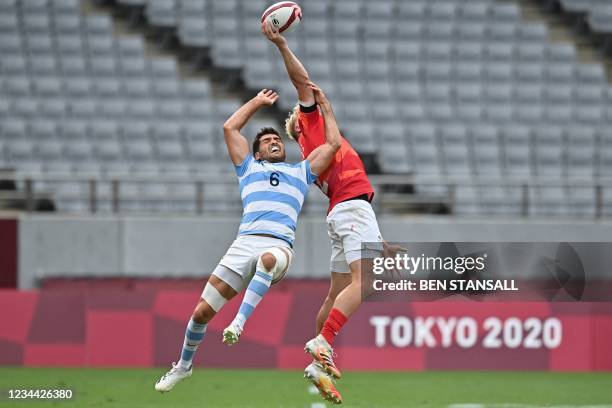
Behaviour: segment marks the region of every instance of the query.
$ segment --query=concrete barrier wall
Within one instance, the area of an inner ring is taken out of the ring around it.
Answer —
[[[204,277],[210,273],[234,238],[239,220],[233,217],[82,217],[23,215],[19,221],[19,289],[35,288],[39,279],[45,277],[72,276],[128,276],[151,277],[169,276],[182,277]],[[513,242],[547,241],[592,242],[612,241],[612,222],[588,222],[520,220],[458,219],[447,217],[389,217],[379,219],[383,236],[389,241],[422,242],[440,241]],[[324,220],[320,217],[302,217],[299,222],[295,249],[296,257],[289,276],[319,278],[328,276],[330,248]]]

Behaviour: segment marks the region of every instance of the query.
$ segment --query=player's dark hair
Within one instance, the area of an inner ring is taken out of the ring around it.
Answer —
[[[258,133],[257,133],[253,142],[252,149],[253,155],[258,152],[260,144],[260,140],[264,135],[269,134],[274,134],[280,137],[280,136],[279,132],[275,129],[271,127],[265,127],[261,129],[260,129]]]

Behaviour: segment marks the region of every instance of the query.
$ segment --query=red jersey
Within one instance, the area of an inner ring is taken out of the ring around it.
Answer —
[[[330,200],[328,214],[335,205],[351,198],[366,194],[371,198],[374,192],[366,173],[363,163],[358,155],[346,139],[341,136],[341,146],[327,170],[319,175],[315,183]],[[298,116],[298,123],[301,131],[298,142],[304,159],[313,151],[326,142],[325,133],[325,120],[317,107],[311,112],[305,112],[300,109]]]

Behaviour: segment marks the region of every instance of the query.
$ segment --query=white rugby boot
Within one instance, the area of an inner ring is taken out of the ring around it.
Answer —
[[[182,380],[191,376],[193,372],[193,366],[190,367],[189,370],[185,370],[175,363],[172,363],[172,368],[166,373],[156,382],[155,386],[155,390],[161,392],[167,392],[171,390]]]
[[[321,364],[315,361],[305,368],[304,377],[312,383],[318,390],[321,396],[326,400],[334,404],[342,404],[342,397],[336,388],[333,380],[325,371]]]
[[[242,331],[238,325],[232,322],[228,327],[224,329],[223,334],[223,343],[229,346],[236,344],[239,340]]]
[[[328,374],[337,379],[341,378],[341,374],[339,370],[335,365],[332,358],[335,357],[333,350],[325,338],[320,334],[306,343],[304,350],[312,356],[315,361],[319,362]]]

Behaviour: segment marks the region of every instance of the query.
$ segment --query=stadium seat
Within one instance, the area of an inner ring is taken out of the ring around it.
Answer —
[[[597,5],[591,8],[588,17],[588,22],[589,26],[593,31],[597,33],[608,34],[612,33],[612,7],[608,4],[603,5]]]
[[[186,16],[181,18],[178,32],[178,36],[185,45],[193,47],[206,47],[210,45],[211,39],[210,29],[206,20],[198,17],[192,17]]]
[[[176,0],[150,0],[147,4],[146,11],[146,15],[152,25],[164,27],[173,27],[177,25],[177,4]]]

